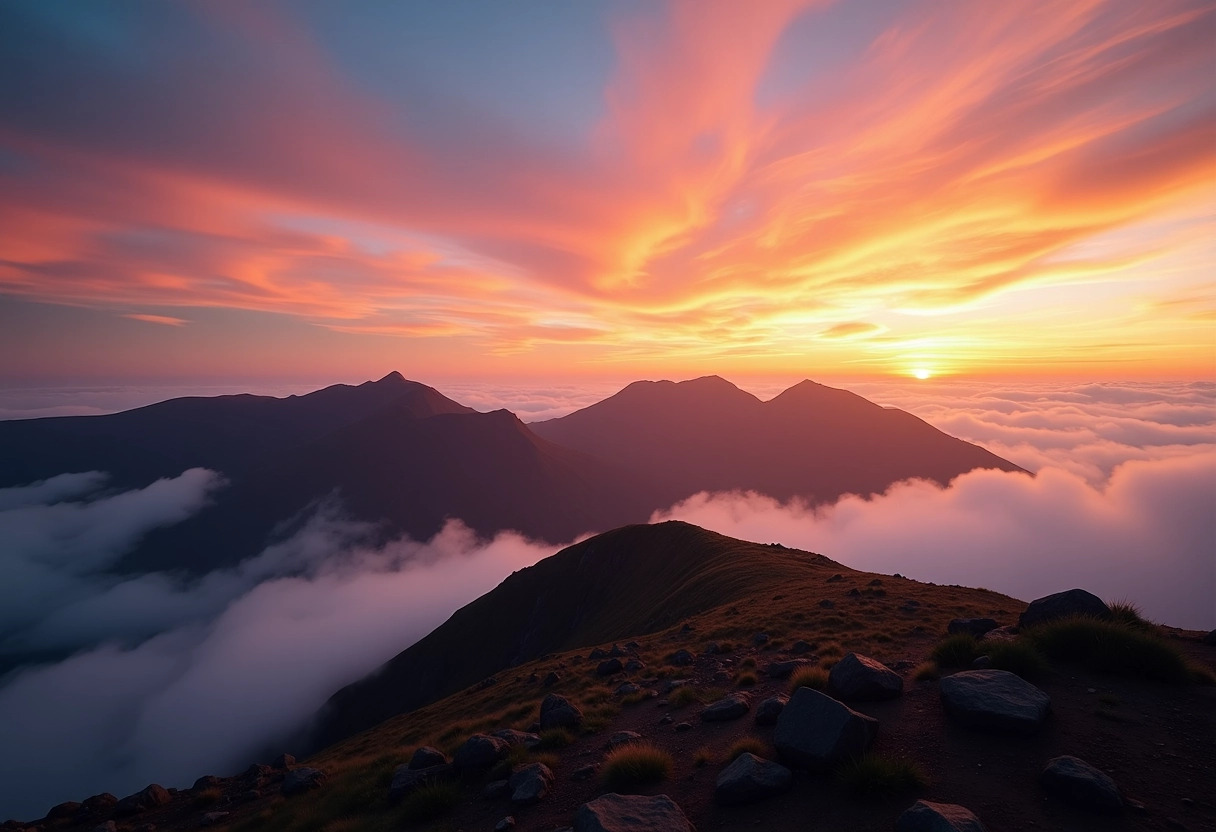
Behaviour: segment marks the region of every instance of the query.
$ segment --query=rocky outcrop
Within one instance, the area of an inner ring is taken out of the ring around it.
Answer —
[[[981,730],[1002,731],[1020,733],[1034,733],[1043,725],[1050,708],[1050,699],[1046,693],[1011,672],[988,669],[965,671],[942,678],[939,684],[941,700],[947,713],[963,725]]]
[[[115,806],[115,816],[120,817],[127,817],[169,803],[171,798],[167,790],[157,784],[151,784],[144,789],[119,800]]]
[[[646,796],[609,793],[580,806],[575,814],[573,828],[574,832],[695,832],[694,828],[679,806],[666,795]]]
[[[511,802],[517,805],[532,805],[538,802],[548,795],[554,776],[551,770],[545,764],[537,762],[527,765],[512,774],[508,781],[508,786],[511,791]]]
[[[990,618],[957,618],[950,621],[947,628],[948,634],[970,634],[976,638],[980,638],[998,627],[998,622]]]
[[[1102,619],[1109,619],[1113,616],[1111,610],[1100,598],[1082,589],[1076,588],[1046,596],[1033,601],[1021,615],[1019,621],[1019,628],[1030,627],[1063,618],[1075,616],[1084,616]]]
[[[986,832],[985,827],[971,811],[960,805],[936,803],[919,800],[901,815],[896,824],[896,832]]]
[[[734,720],[740,718],[750,710],[749,700],[747,696],[736,692],[718,700],[705,708],[700,715],[701,720],[706,722]]]
[[[285,796],[292,796],[321,788],[326,778],[326,774],[318,769],[307,767],[300,767],[288,772],[285,776],[281,788],[281,793]]]
[[[565,698],[556,694],[548,694],[542,702],[540,710],[540,730],[547,730],[553,728],[575,728],[582,723],[583,716],[582,712]]]
[[[793,778],[792,771],[781,765],[746,752],[738,757],[718,775],[715,786],[714,800],[721,805],[735,805],[753,803],[784,791],[790,787]]]
[[[850,652],[833,665],[829,674],[828,689],[833,696],[846,701],[879,701],[896,698],[901,695],[903,688],[903,680],[899,675],[881,663],[868,657]]]
[[[694,655],[687,650],[682,649],[675,652],[668,657],[668,662],[673,665],[678,666],[688,666],[693,664],[694,660]]]
[[[1065,755],[1050,760],[1040,775],[1040,781],[1044,789],[1075,805],[1101,813],[1119,813],[1123,808],[1123,800],[1115,783],[1108,775],[1081,759]]]
[[[435,766],[447,764],[449,761],[446,755],[437,749],[429,746],[421,746],[415,750],[408,764],[408,769],[413,770],[426,769]]]
[[[510,747],[506,740],[485,734],[474,734],[468,738],[454,754],[452,760],[453,767],[459,772],[478,772],[487,770],[500,760],[507,756]]]
[[[778,717],[774,734],[774,743],[782,760],[793,766],[818,771],[826,771],[839,760],[862,755],[876,736],[878,725],[877,720],[854,711],[842,703],[818,691],[803,687],[796,691]]]
[[[789,700],[787,696],[780,694],[764,700],[758,704],[755,714],[755,724],[762,726],[775,725],[782,711]]]

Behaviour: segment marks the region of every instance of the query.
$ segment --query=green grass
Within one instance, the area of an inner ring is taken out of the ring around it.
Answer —
[[[1032,642],[1022,639],[1009,642],[994,642],[985,646],[984,654],[989,656],[993,668],[1011,672],[1025,679],[1033,681],[1043,678],[1048,670],[1048,664],[1045,658]]]
[[[1116,620],[1104,621],[1087,617],[1075,617],[1045,623],[1027,630],[1024,635],[1044,654],[1054,660],[1077,663],[1098,672],[1137,677],[1172,683],[1211,683],[1212,675],[1207,669],[1189,663],[1180,651],[1151,629],[1145,629]]]
[[[949,636],[937,644],[931,652],[931,658],[941,667],[957,668],[962,667],[968,667],[980,653],[978,644],[975,638],[966,632]]]
[[[769,756],[768,750],[763,742],[756,738],[752,737],[745,737],[738,740],[730,746],[726,753],[726,758],[728,762],[732,762],[744,753],[750,753],[756,756],[764,758]]]
[[[837,775],[839,780],[849,794],[857,799],[869,799],[890,797],[925,787],[928,783],[928,779],[920,765],[906,758],[892,757],[876,754],[867,754],[862,757],[845,763],[838,768]]]
[[[608,753],[603,762],[600,773],[602,783],[608,788],[620,792],[632,791],[662,781],[670,775],[673,763],[671,755],[650,743],[631,743],[617,748]]]
[[[448,814],[461,802],[461,790],[457,784],[448,782],[426,784],[406,797],[400,807],[399,814],[402,820],[415,823],[433,820]]]
[[[1152,623],[1143,617],[1140,607],[1129,600],[1125,599],[1109,603],[1108,606],[1112,613],[1112,621],[1134,629],[1149,630],[1153,627]]]
[[[827,671],[818,667],[802,667],[795,671],[790,678],[789,690],[791,695],[801,687],[806,687],[821,691],[827,688],[829,675]]]

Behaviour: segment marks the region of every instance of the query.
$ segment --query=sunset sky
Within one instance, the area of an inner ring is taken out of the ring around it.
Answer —
[[[1030,375],[1107,379],[1216,378],[1216,3],[1165,0],[762,2],[207,2],[29,2],[0,4],[0,383],[327,377],[354,382],[396,369],[413,378],[793,376]]]

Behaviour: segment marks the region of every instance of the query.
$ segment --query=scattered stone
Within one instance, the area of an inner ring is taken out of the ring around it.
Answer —
[[[675,652],[668,657],[668,662],[673,665],[678,666],[688,666],[694,663],[694,657],[689,651],[682,649]]]
[[[314,768],[302,767],[288,772],[284,778],[281,791],[284,796],[292,796],[321,788],[326,778],[325,772]]]
[[[623,664],[619,658],[611,658],[600,662],[597,668],[597,675],[602,676],[609,676],[623,671]]]
[[[126,817],[169,803],[171,798],[167,790],[157,784],[151,784],[143,790],[119,800],[115,806],[115,814],[119,817]]]
[[[495,832],[507,832],[507,830],[515,829],[516,822],[513,816],[506,816],[497,822],[494,828]]]
[[[609,656],[616,657],[624,657],[629,655],[629,651],[618,644],[614,643],[609,651]]]
[[[580,806],[575,814],[573,832],[694,832],[694,828],[679,806],[666,795],[646,796],[609,793]]]
[[[971,669],[986,669],[991,667],[992,661],[991,657],[987,655],[982,655],[975,658],[970,665]]]
[[[677,688],[691,684],[692,680],[690,679],[669,679],[664,681],[661,687],[663,693],[669,693]]]
[[[271,764],[273,768],[281,770],[287,770],[296,764],[296,758],[292,755],[284,753],[275,759]]]
[[[572,772],[570,776],[572,780],[580,781],[590,779],[595,775],[597,768],[595,764],[589,764],[579,768]]]
[[[971,811],[961,805],[936,803],[922,800],[918,801],[898,818],[896,825],[896,832],[986,832],[985,827]]]
[[[582,712],[565,698],[556,694],[548,694],[542,702],[540,710],[540,730],[546,730],[559,727],[574,728],[581,724],[583,717]]]
[[[714,795],[716,802],[722,805],[736,805],[756,802],[786,790],[792,784],[792,771],[781,765],[746,752],[738,757],[717,776]]]
[[[474,772],[485,771],[507,756],[510,747],[506,740],[496,737],[479,733],[469,737],[453,755],[452,765],[459,772]]]
[[[855,587],[848,591],[847,595],[851,597],[860,597],[861,593],[860,590]]]
[[[588,660],[600,660],[609,657],[608,651],[597,647],[590,652],[588,656]]]
[[[749,697],[739,693],[735,693],[727,696],[711,704],[701,711],[700,718],[705,722],[720,721],[727,721],[740,718],[750,710]]]
[[[609,748],[614,748],[618,746],[640,741],[644,738],[638,732],[627,730],[622,730],[614,733],[609,739],[607,743]]]
[[[624,670],[631,673],[643,670],[646,666],[643,662],[636,658],[632,658],[625,662]]]
[[[790,660],[774,661],[768,664],[765,671],[770,678],[779,679],[784,679],[788,678],[797,670],[802,667],[815,666],[814,662],[808,659],[792,659]]]
[[[760,646],[768,643],[770,639],[767,633],[760,632],[762,633],[757,633],[753,636],[752,641],[753,645]]]
[[[448,757],[442,752],[435,748],[428,746],[423,746],[416,749],[410,759],[407,769],[414,770],[424,769],[439,765],[444,765],[449,763]]]
[[[775,725],[781,713],[789,699],[784,695],[776,695],[760,702],[755,712],[755,724],[762,726]]]
[[[791,649],[791,653],[799,655],[812,652],[815,649],[813,645],[803,640],[800,640],[795,642]]]
[[[687,722],[682,722],[674,724],[674,730],[677,732],[683,732],[691,730],[693,727],[691,723]]]
[[[447,764],[435,765],[420,769],[412,768],[410,763],[398,767],[395,771],[389,787],[389,800],[394,802],[403,798],[425,786],[446,780],[453,779],[455,775],[454,766]]]
[[[959,672],[941,679],[939,685],[941,700],[947,713],[964,725],[975,729],[1024,733],[1034,733],[1041,727],[1050,708],[1050,699],[1046,693],[1011,672],[989,669]]]
[[[669,724],[673,722],[673,717],[669,714],[665,714],[659,721],[660,724]]]
[[[491,736],[504,740],[511,746],[522,745],[530,749],[540,742],[540,738],[537,733],[520,731],[513,729],[501,729],[496,731],[492,732]]]
[[[1071,803],[1100,813],[1116,813],[1122,810],[1123,802],[1116,784],[1108,775],[1081,759],[1066,754],[1050,760],[1041,774],[1040,781],[1044,788]]]
[[[224,822],[228,817],[230,813],[225,811],[215,811],[203,814],[202,825],[207,826],[217,825]]]
[[[881,663],[871,658],[850,652],[837,662],[829,672],[828,689],[835,696],[843,700],[860,701],[879,701],[896,698],[901,695],[903,688],[903,681],[901,677]]]
[[[837,573],[829,577],[826,581],[830,583],[843,581],[844,579],[843,574]]]
[[[731,679],[730,673],[723,669],[715,671],[711,681],[715,684],[726,684],[730,683]]]
[[[825,771],[841,759],[861,756],[873,741],[878,729],[878,720],[856,712],[842,703],[816,690],[802,687],[795,692],[779,715],[774,733],[774,744],[783,760],[793,765],[815,771]]]
[[[641,691],[641,687],[634,683],[630,682],[624,682],[615,689],[615,694],[619,696],[629,695],[637,693]]]
[[[488,800],[495,800],[504,799],[510,796],[511,792],[508,779],[489,781],[483,788],[481,794],[483,799]]]
[[[970,634],[976,638],[980,638],[987,633],[998,627],[998,622],[990,618],[956,618],[949,622],[947,630],[949,634]]]
[[[556,684],[561,680],[561,676],[555,671],[550,671],[544,678],[542,681],[542,685],[546,687],[550,687]]]
[[[514,804],[524,806],[533,805],[547,796],[555,776],[546,764],[537,762],[526,765],[513,773],[509,779],[508,784],[511,790],[511,800]]]
[[[270,766],[256,763],[250,765],[241,776],[248,781],[258,781],[270,775],[273,771]]]
[[[825,609],[835,609],[835,604],[833,600],[827,599],[823,599],[818,602],[818,607]]]
[[[1071,616],[1087,616],[1102,619],[1111,619],[1112,613],[1108,606],[1098,597],[1082,589],[1077,588],[1049,595],[1031,602],[1019,619],[1019,627],[1024,628]]]

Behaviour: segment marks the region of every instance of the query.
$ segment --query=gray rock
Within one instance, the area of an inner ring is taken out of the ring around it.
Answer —
[[[292,796],[321,788],[326,778],[326,774],[318,769],[307,767],[300,767],[288,772],[284,777],[280,793],[286,796]]]
[[[609,657],[609,652],[601,648],[597,647],[597,648],[592,649],[588,655],[588,660],[600,660]]]
[[[687,650],[681,649],[672,654],[668,659],[669,663],[676,666],[688,666],[694,663],[694,656]]]
[[[663,694],[669,693],[678,688],[688,685],[692,683],[692,679],[668,679],[663,681],[659,688]]]
[[[842,703],[818,691],[804,687],[796,691],[778,717],[774,734],[774,743],[781,758],[791,765],[816,771],[825,771],[838,761],[863,754],[875,737],[878,727],[878,720],[852,710]]]
[[[781,765],[746,752],[738,757],[718,775],[715,787],[714,800],[721,805],[736,805],[756,802],[786,790],[792,783],[792,771]]]
[[[506,816],[497,822],[494,828],[495,832],[507,832],[507,831],[515,828],[516,824],[515,818],[512,816]]]
[[[575,814],[573,832],[695,832],[694,828],[679,806],[666,795],[646,796],[609,793],[580,806]]]
[[[604,660],[597,667],[597,675],[602,676],[609,676],[623,671],[623,664],[620,659],[615,657]]]
[[[975,658],[970,665],[971,669],[986,669],[991,667],[992,661],[991,657],[987,655],[982,655]]]
[[[622,730],[614,733],[609,739],[607,744],[609,748],[614,748],[618,746],[640,741],[644,738],[638,732],[627,730]]]
[[[485,734],[474,734],[467,739],[453,755],[452,765],[459,772],[472,772],[485,771],[507,756],[510,747],[506,740]]]
[[[539,735],[535,733],[519,731],[514,729],[501,729],[494,732],[490,735],[506,741],[511,746],[521,745],[532,749],[540,740]]]
[[[435,765],[420,769],[411,768],[413,763],[399,766],[394,772],[389,789],[389,801],[397,801],[425,786],[455,778],[455,771],[452,765],[447,764]]]
[[[565,698],[556,694],[548,694],[542,702],[540,710],[540,723],[541,731],[559,727],[574,728],[581,724],[583,717],[582,712]]]
[[[1082,589],[1077,588],[1043,597],[1032,602],[1019,618],[1019,627],[1024,628],[1071,616],[1087,616],[1102,619],[1111,619],[1112,613],[1108,606],[1098,597]]]
[[[850,652],[835,664],[829,672],[828,689],[833,695],[841,699],[851,701],[878,701],[896,698],[901,695],[903,688],[903,681],[900,676],[876,660]]]
[[[626,672],[636,672],[645,669],[646,665],[640,660],[635,658],[631,658],[625,663],[624,668]]]
[[[749,699],[744,694],[735,693],[727,696],[711,704],[701,712],[700,717],[703,721],[709,722],[714,721],[727,721],[740,718],[750,710]]]
[[[508,798],[512,792],[508,779],[489,781],[483,788],[481,794],[482,798],[486,800],[498,800]]]
[[[530,763],[514,772],[509,779],[508,784],[511,791],[511,800],[514,804],[524,806],[533,805],[547,796],[554,778],[552,771],[544,763]]]
[[[985,827],[971,811],[960,805],[936,803],[919,800],[901,815],[896,822],[896,832],[986,832]]]
[[[966,633],[978,638],[990,631],[997,628],[998,622],[990,618],[957,618],[950,621],[947,628],[949,634],[955,634]]]
[[[758,704],[755,714],[755,724],[763,726],[775,725],[789,698],[784,695],[780,694],[764,700]]]
[[[988,669],[965,671],[944,677],[938,682],[941,700],[947,713],[962,724],[975,729],[1021,733],[1035,733],[1042,725],[1050,709],[1050,699],[1046,693],[1012,673],[1000,670]]]
[[[450,761],[445,754],[437,749],[427,746],[423,746],[416,749],[411,758],[408,764],[408,768],[412,770],[423,769],[438,765],[445,765]]]
[[[595,764],[587,764],[573,771],[570,776],[572,780],[579,781],[590,779],[595,775],[597,768]]]
[[[287,770],[293,767],[296,763],[296,758],[292,755],[284,753],[275,759],[271,764],[273,768],[281,770]]]
[[[1102,813],[1116,813],[1123,810],[1123,802],[1116,784],[1108,775],[1083,760],[1072,756],[1064,755],[1050,760],[1041,774],[1040,781],[1045,789],[1078,806]]]
[[[115,814],[119,817],[127,817],[169,803],[171,798],[167,790],[157,784],[151,784],[143,790],[119,800],[115,806]]]
[[[793,660],[776,661],[769,663],[765,671],[770,678],[779,679],[784,679],[788,678],[797,670],[802,667],[811,667],[816,665],[814,661],[807,659],[791,659]]]
[[[615,694],[620,696],[629,695],[640,692],[642,688],[633,682],[624,682],[615,689]]]
[[[1019,634],[1018,626],[1006,625],[987,632],[982,639],[983,642],[1011,642],[1016,640]]]
[[[693,726],[690,722],[680,722],[673,725],[675,732],[684,732],[692,730]]]

